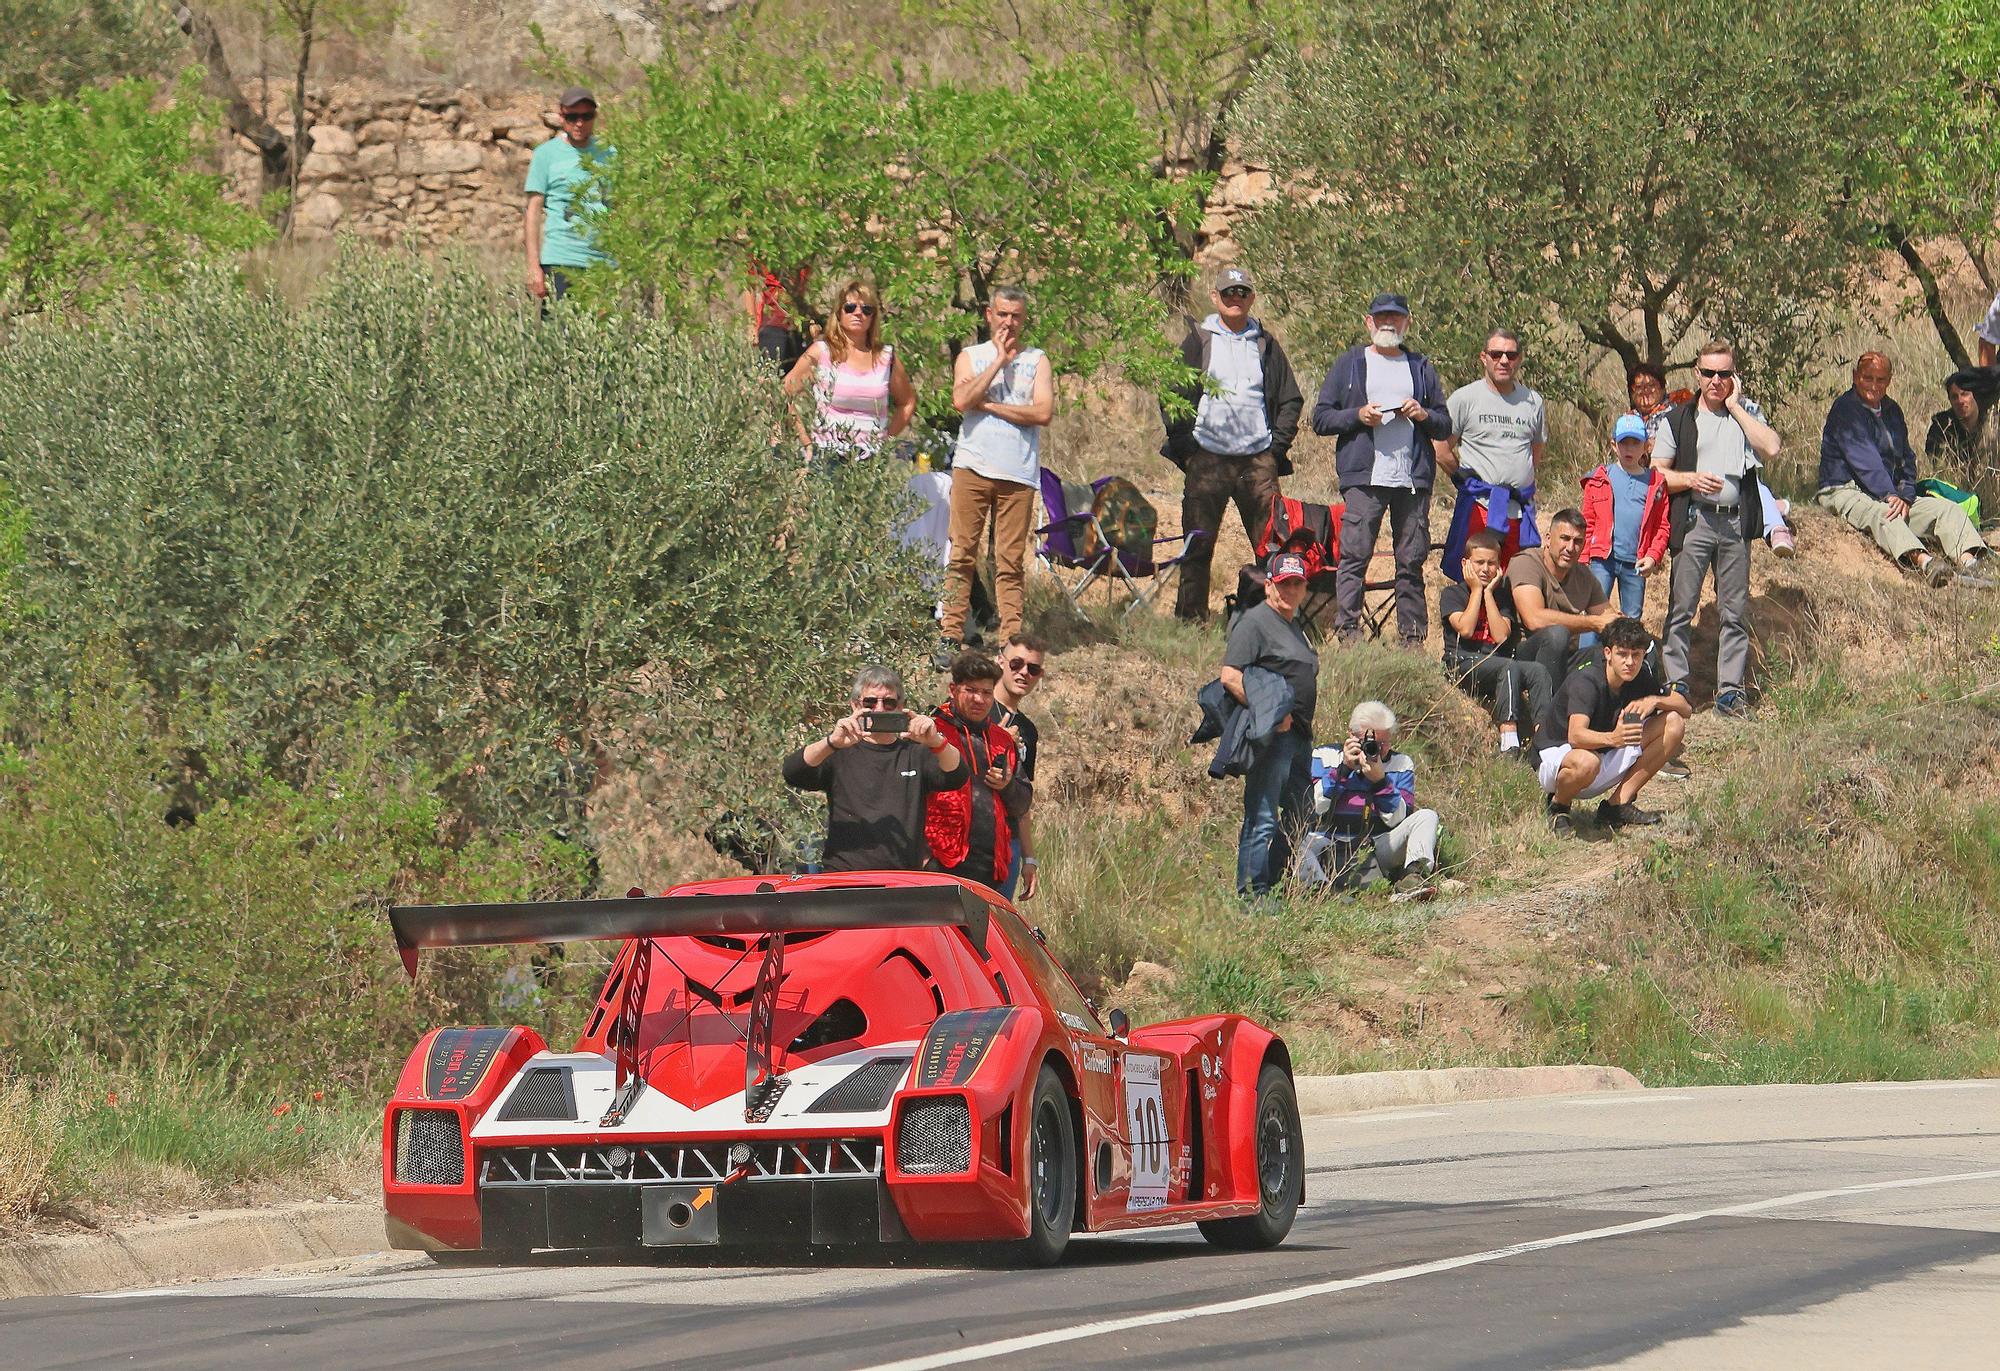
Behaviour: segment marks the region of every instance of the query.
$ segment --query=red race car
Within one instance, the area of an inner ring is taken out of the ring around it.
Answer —
[[[395,908],[390,921],[412,975],[420,948],[593,939],[624,939],[575,1050],[556,1053],[529,1027],[434,1029],[410,1055],[385,1114],[382,1187],[392,1242],[438,1253],[791,1242],[1014,1242],[1029,1261],[1055,1263],[1074,1230],[1099,1232],[1195,1221],[1209,1241],[1233,1248],[1272,1247],[1287,1235],[1303,1195],[1304,1155],[1289,1054],[1277,1035],[1238,1015],[1214,1015],[1131,1030],[1116,1010],[1107,1026],[1017,912],[986,888],[941,875],[888,872],[728,880],[679,886],[659,897],[520,904]]]

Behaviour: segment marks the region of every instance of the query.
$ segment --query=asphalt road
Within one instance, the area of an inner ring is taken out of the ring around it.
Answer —
[[[739,1267],[667,1257],[637,1265],[564,1261],[495,1269],[441,1269],[408,1254],[386,1254],[312,1272],[104,1296],[0,1302],[0,1364],[10,1368],[96,1367],[793,1367],[799,1371],[945,1367],[1248,1367],[1553,1368],[1995,1367],[2000,1357],[2000,1096],[2000,1081],[1634,1092],[1391,1111],[1307,1121],[1309,1203],[1286,1246],[1266,1254],[1210,1250],[1192,1230],[1079,1241],[1062,1269],[1035,1272],[873,1256],[826,1265]]]

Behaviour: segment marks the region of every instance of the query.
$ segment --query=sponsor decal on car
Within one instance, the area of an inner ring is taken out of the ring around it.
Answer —
[[[450,1101],[465,1098],[476,1089],[492,1065],[499,1049],[513,1030],[494,1027],[445,1028],[438,1032],[426,1057],[424,1079],[424,1095],[431,1100]]]
[[[1170,1153],[1162,1089],[1163,1058],[1128,1054],[1123,1058],[1124,1114],[1127,1141],[1131,1154],[1131,1181],[1128,1196],[1128,1212],[1162,1208],[1167,1201]]]
[[[1016,1011],[1011,1006],[950,1012],[934,1021],[921,1048],[913,1083],[916,1087],[964,1085],[968,1082],[993,1045],[1003,1027]]]
[[[1114,1067],[1112,1054],[1104,1049],[1093,1046],[1086,1049],[1083,1054],[1083,1066],[1085,1071],[1101,1074],[1112,1074]]]

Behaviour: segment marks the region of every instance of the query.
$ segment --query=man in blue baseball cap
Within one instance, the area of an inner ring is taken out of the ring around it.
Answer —
[[[1358,637],[1366,573],[1385,514],[1390,518],[1396,566],[1398,631],[1405,646],[1421,646],[1429,631],[1422,569],[1430,548],[1430,501],[1437,466],[1432,442],[1451,437],[1451,422],[1440,380],[1428,358],[1403,346],[1410,324],[1409,304],[1403,295],[1387,291],[1374,297],[1366,314],[1367,340],[1337,357],[1320,390],[1313,414],[1314,431],[1336,437],[1336,473],[1343,500],[1334,630],[1344,641]]]
[[[1237,886],[1239,894],[1251,898],[1267,895],[1290,867],[1292,847],[1310,820],[1312,724],[1316,703],[1319,660],[1296,618],[1306,595],[1308,571],[1304,559],[1296,553],[1277,552],[1266,562],[1267,592],[1264,602],[1242,613],[1230,631],[1219,677],[1223,689],[1241,705],[1250,706],[1244,675],[1257,670],[1277,676],[1289,689],[1293,703],[1254,758],[1246,777],[1244,821],[1239,835]]]

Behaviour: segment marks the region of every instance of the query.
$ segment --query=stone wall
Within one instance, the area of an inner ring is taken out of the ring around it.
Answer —
[[[342,232],[380,241],[511,243],[518,242],[527,166],[534,147],[555,134],[557,126],[550,96],[539,89],[499,93],[437,87],[408,92],[360,82],[310,90],[306,113],[314,147],[303,168],[295,233],[302,239],[327,238]],[[1207,265],[1234,257],[1233,225],[1243,213],[1272,194],[1272,175],[1264,168],[1230,160],[1210,198],[1198,239],[1198,259]],[[260,162],[252,145],[237,138],[228,147],[224,159],[236,199],[254,204],[260,192]],[[288,136],[292,128],[288,92],[274,83],[265,95],[267,118]],[[261,92],[254,85],[245,92],[254,102]]]

